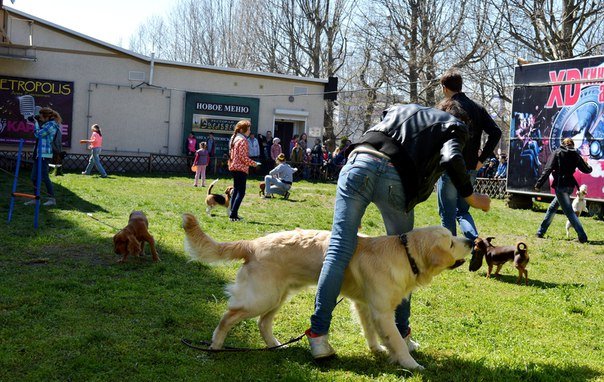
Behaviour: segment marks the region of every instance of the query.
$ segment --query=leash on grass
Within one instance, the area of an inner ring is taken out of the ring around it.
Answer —
[[[297,337],[293,338],[286,342],[282,344],[276,346],[261,348],[244,348],[224,346],[223,348],[219,349],[211,349],[209,346],[211,345],[211,341],[199,340],[201,341],[195,341],[188,339],[182,338],[181,341],[184,345],[190,348],[201,351],[211,353],[241,352],[259,352],[276,350],[284,347],[288,345],[299,341],[306,336],[306,332]],[[341,298],[336,304],[336,306],[341,302],[342,302],[344,298]],[[200,345],[206,346],[204,347],[198,345]]]

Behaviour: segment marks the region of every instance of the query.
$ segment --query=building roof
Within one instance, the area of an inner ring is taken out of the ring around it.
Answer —
[[[135,52],[103,41],[78,32],[40,18],[6,6],[1,7],[8,12],[47,27],[103,47],[123,54],[142,61],[150,63],[152,60],[154,64],[166,65],[225,73],[265,77],[303,82],[310,82],[320,84],[328,83],[327,79],[307,77],[272,73],[213,66],[158,59],[143,55]]]

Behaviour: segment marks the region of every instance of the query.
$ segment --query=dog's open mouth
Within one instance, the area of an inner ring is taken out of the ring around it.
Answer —
[[[462,260],[456,260],[454,264],[450,267],[448,268],[450,269],[454,269],[460,266],[465,263],[465,259],[460,259]]]

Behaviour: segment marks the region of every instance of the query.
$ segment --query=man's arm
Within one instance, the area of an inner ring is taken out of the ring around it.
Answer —
[[[549,175],[552,173],[553,169],[554,162],[558,154],[558,150],[552,155],[550,155],[543,172],[539,178],[538,179],[534,187],[535,191],[539,191],[544,182],[548,179]]]
[[[480,121],[474,126],[479,126],[483,128],[484,132],[489,136],[482,150],[482,154],[479,156],[478,161],[479,161],[478,165],[482,165],[486,159],[491,155],[499,142],[502,134],[501,130],[485,109],[482,107],[480,107]]]

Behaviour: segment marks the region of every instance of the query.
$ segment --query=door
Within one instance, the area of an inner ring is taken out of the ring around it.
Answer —
[[[282,151],[285,155],[288,160],[290,159],[290,152],[289,148],[290,142],[293,136],[294,124],[293,122],[279,121],[275,121],[274,137],[278,137],[281,141],[280,143],[282,148]]]

